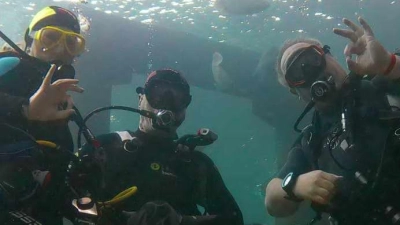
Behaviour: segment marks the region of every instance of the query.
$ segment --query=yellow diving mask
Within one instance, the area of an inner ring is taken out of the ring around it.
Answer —
[[[69,54],[73,56],[79,55],[84,51],[85,47],[85,38],[81,35],[71,31],[52,26],[47,26],[37,31],[33,34],[33,38],[41,43],[42,46],[47,49],[51,49],[59,45],[64,45]]]

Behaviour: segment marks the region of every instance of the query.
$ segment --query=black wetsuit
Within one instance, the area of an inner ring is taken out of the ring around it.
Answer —
[[[120,135],[112,133],[97,137],[106,152],[105,175],[105,188],[100,191],[102,200],[108,200],[129,187],[137,186],[138,191],[134,196],[122,203],[121,209],[128,211],[139,211],[144,204],[151,202],[162,201],[168,203],[182,218],[182,225],[194,224],[221,225],[239,225],[243,224],[242,214],[237,204],[222,180],[221,176],[211,159],[203,153],[196,151],[192,152],[189,157],[182,157],[175,153],[176,145],[172,139],[162,139],[150,136],[140,131],[129,132],[133,137],[137,138],[142,144],[139,149],[125,149]],[[203,206],[207,214],[203,216],[196,205]],[[83,152],[89,151],[89,147],[84,145]]]
[[[340,109],[327,115],[316,112],[312,125],[303,133],[303,137],[294,146],[290,153],[286,163],[280,171],[277,177],[282,179],[290,172],[302,174],[319,169],[323,171],[343,176],[338,185],[338,191],[328,206],[320,206],[314,205],[317,210],[330,213],[341,225],[376,225],[391,224],[384,215],[384,211],[388,206],[392,206],[400,210],[400,165],[398,143],[392,132],[400,126],[398,122],[383,121],[379,119],[379,110],[390,111],[385,92],[373,86],[370,82],[364,81],[357,95],[359,99],[355,113],[354,122],[355,126],[354,132],[355,149],[347,149],[348,142],[343,140],[347,137],[342,129]],[[355,172],[360,172],[368,181],[367,186],[355,178]],[[380,180],[376,178],[377,172],[382,160],[382,165]],[[376,181],[376,188],[372,189],[371,185]],[[384,152],[384,158],[381,157]]]
[[[19,57],[14,53],[0,53],[0,123],[4,123],[4,122],[22,129],[26,131],[38,140],[45,140],[54,142],[73,152],[73,141],[67,122],[64,121],[48,122],[28,121],[23,114],[22,107],[24,105],[28,105],[29,99],[41,85],[45,73],[39,72],[33,64]],[[14,132],[10,132],[9,128],[2,126],[0,129],[2,130],[0,139],[0,143],[9,143],[10,141],[14,141],[16,136]]]
[[[44,140],[54,142],[71,152],[73,151],[73,142],[71,134],[66,121],[47,122],[29,121],[23,114],[22,106],[29,104],[29,99],[41,85],[45,73],[39,72],[33,64],[19,57],[16,53],[0,53],[0,128],[1,132],[0,139],[0,148],[7,144],[18,144],[20,141],[29,139],[26,135],[9,127],[8,125],[18,128],[26,132],[32,136],[37,140]],[[59,211],[63,208],[64,194],[61,189],[64,184],[64,178],[60,176],[65,172],[66,168],[57,168],[58,171],[52,171],[52,181],[49,187],[38,198],[31,202],[35,206],[32,206],[34,210],[29,215],[37,219],[44,224],[62,224],[61,217]],[[55,162],[45,162],[45,164],[49,163],[53,163],[66,166],[65,162],[61,163]],[[51,170],[46,165],[42,170]],[[4,221],[0,221],[3,225]]]

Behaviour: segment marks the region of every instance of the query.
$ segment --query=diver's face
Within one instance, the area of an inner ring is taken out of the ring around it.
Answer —
[[[164,137],[171,137],[175,136],[176,132],[176,131],[179,127],[184,121],[186,117],[186,108],[176,112],[172,112],[174,113],[175,121],[174,125],[168,128],[169,129],[164,129],[162,130],[155,127],[151,118],[140,116],[139,127],[139,128],[142,132],[157,136]],[[154,113],[158,113],[158,109],[153,108],[149,103],[146,97],[146,95],[142,94],[140,95],[139,96],[139,109],[149,111]]]
[[[331,75],[335,83],[336,89],[339,90],[342,88],[348,76],[346,71],[339,63],[335,58],[328,54],[328,55],[325,56],[326,60],[326,69],[324,70],[325,76],[326,77],[330,77]]]
[[[326,81],[330,78],[334,82],[337,90],[340,89],[346,79],[347,74],[337,61],[329,54],[326,54],[323,49],[317,46],[306,43],[297,43],[286,50],[283,55],[282,59],[281,68],[284,73],[286,81],[289,85],[305,102],[309,102],[312,100],[310,90],[311,86],[318,80]]]
[[[300,99],[304,101],[306,103],[311,102],[312,100],[311,94],[310,92],[310,88],[295,88],[295,91],[297,95],[298,95]]]
[[[55,61],[60,61],[64,64],[71,64],[76,56],[80,55],[84,51],[85,47],[85,38],[79,34],[74,32],[69,29],[60,27],[51,26],[47,26],[40,29],[40,30],[31,32],[30,36],[33,38],[33,41],[30,54],[35,57],[43,60],[48,62]]]
[[[73,63],[75,57],[73,56],[68,52],[63,44],[58,44],[52,48],[50,49],[45,48],[40,42],[34,39],[34,40],[31,46],[31,50],[30,55],[34,57],[42,60],[47,62],[56,61],[60,61],[64,64],[69,65]]]
[[[328,80],[328,78],[332,77],[335,84],[335,86],[336,90],[340,90],[346,80],[347,76],[346,72],[334,58],[330,55],[325,55],[326,66],[325,67],[322,71],[318,73],[318,79],[323,80]],[[317,80],[315,79],[310,82],[310,85],[298,87],[294,87],[297,93],[300,97],[302,99],[306,102],[308,102],[312,100],[310,90],[311,84]]]

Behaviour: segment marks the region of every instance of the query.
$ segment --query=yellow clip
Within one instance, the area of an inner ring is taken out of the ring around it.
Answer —
[[[57,148],[57,144],[53,143],[53,142],[41,140],[37,140],[36,143],[42,146],[48,147],[51,148]]]
[[[106,206],[110,206],[121,202],[125,200],[133,195],[137,192],[137,187],[135,186],[132,187],[127,189],[121,192],[112,199],[109,201],[104,202],[100,202],[100,204],[102,204]]]

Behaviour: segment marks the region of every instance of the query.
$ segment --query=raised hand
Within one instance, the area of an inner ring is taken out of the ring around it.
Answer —
[[[29,105],[25,111],[25,115],[29,120],[46,121],[60,120],[67,119],[70,115],[74,113],[73,106],[73,102],[71,96],[66,93],[69,91],[74,91],[72,92],[82,93],[84,90],[77,85],[79,81],[76,79],[61,79],[51,83],[52,78],[54,73],[56,69],[56,65],[52,65],[44,79],[42,84],[38,90],[29,100]],[[67,107],[63,109],[59,106],[65,103],[67,103]]]
[[[343,21],[351,30],[334,28],[334,33],[350,40],[350,43],[346,45],[344,52],[346,59],[347,64],[349,69],[357,74],[362,75],[362,76],[367,74],[371,75],[380,74],[384,74],[390,63],[391,59],[391,54],[382,46],[378,40],[376,40],[373,32],[371,28],[363,18],[359,17],[358,19],[362,27],[355,24],[351,21],[345,18]],[[355,61],[351,58],[353,54],[357,55]]]

